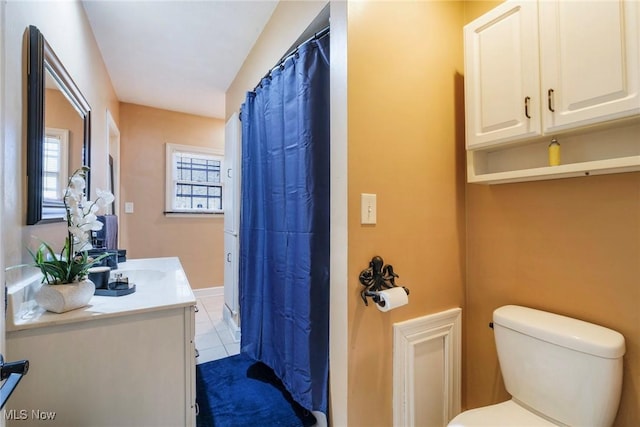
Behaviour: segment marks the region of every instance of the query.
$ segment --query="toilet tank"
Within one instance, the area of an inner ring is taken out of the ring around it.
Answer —
[[[499,362],[506,388],[514,400],[553,421],[572,426],[610,426],[614,421],[620,400],[625,342],[622,334],[607,328],[572,318],[524,307],[511,305],[498,308],[493,315],[494,331]]]

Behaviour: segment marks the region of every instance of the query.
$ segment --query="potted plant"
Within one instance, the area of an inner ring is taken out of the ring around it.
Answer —
[[[114,201],[114,196],[110,192],[97,190],[98,198],[94,201],[87,200],[85,193],[86,183],[85,178],[88,167],[84,166],[74,172],[70,178],[63,199],[66,213],[67,235],[64,245],[60,253],[56,253],[49,244],[42,242],[36,251],[28,250],[34,261],[33,266],[39,268],[43,275],[42,286],[35,296],[37,303],[48,311],[60,313],[82,307],[88,304],[95,291],[95,285],[86,277],[90,268],[108,254],[93,258],[89,257],[87,251],[92,248],[91,243],[91,232],[101,230],[103,225],[97,218],[97,213]]]

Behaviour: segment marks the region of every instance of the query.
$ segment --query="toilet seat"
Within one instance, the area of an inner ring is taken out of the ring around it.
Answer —
[[[469,410],[465,411],[454,418],[448,425],[448,427],[480,427],[482,426],[491,427],[558,427],[559,426],[529,411],[512,400],[504,402],[497,404]]]

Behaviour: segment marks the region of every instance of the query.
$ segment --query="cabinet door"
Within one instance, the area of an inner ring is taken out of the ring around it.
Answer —
[[[234,316],[239,311],[239,291],[238,286],[239,266],[238,264],[239,248],[238,242],[239,238],[229,233],[224,233],[225,258],[224,271],[224,295],[225,303]]]
[[[198,411],[196,403],[196,377],[195,370],[196,362],[195,339],[195,311],[196,305],[184,308],[184,313],[185,335],[184,339],[185,349],[185,379],[187,406],[185,426],[196,426],[196,416]]]
[[[542,95],[546,98],[543,107],[545,132],[567,129],[625,117],[640,113],[640,100],[638,89],[640,79],[639,60],[639,9],[637,0],[602,0],[598,1],[540,1],[540,36]]]
[[[223,174],[224,186],[223,209],[224,207],[224,231],[237,235],[239,224],[239,195],[240,157],[239,153],[240,149],[240,122],[236,112],[229,119],[225,126],[225,158]]]
[[[530,1],[506,2],[464,27],[465,59],[465,76],[466,140],[468,149],[479,148],[508,140],[515,141],[541,134],[538,41],[537,16],[537,3]]]

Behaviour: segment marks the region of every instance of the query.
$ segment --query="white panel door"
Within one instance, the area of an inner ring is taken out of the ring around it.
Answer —
[[[465,76],[466,140],[468,149],[479,148],[509,140],[513,141],[537,135],[541,132],[537,14],[537,3],[532,1],[506,2],[464,27],[465,47]]]
[[[223,209],[224,209],[224,231],[236,235],[238,234],[239,222],[239,207],[240,189],[239,185],[240,171],[240,121],[236,112],[229,119],[225,126],[225,157],[223,174],[224,184]]]
[[[224,272],[224,297],[225,303],[233,315],[237,314],[239,307],[239,291],[238,287],[239,265],[238,263],[239,251],[238,237],[230,233],[225,232],[224,235],[225,257]]]
[[[640,113],[640,99],[639,92],[640,76],[639,59],[640,55],[639,8],[637,0],[601,0],[597,1],[540,1],[540,37],[542,96],[546,98],[543,108],[545,132],[554,131],[616,119]]]

